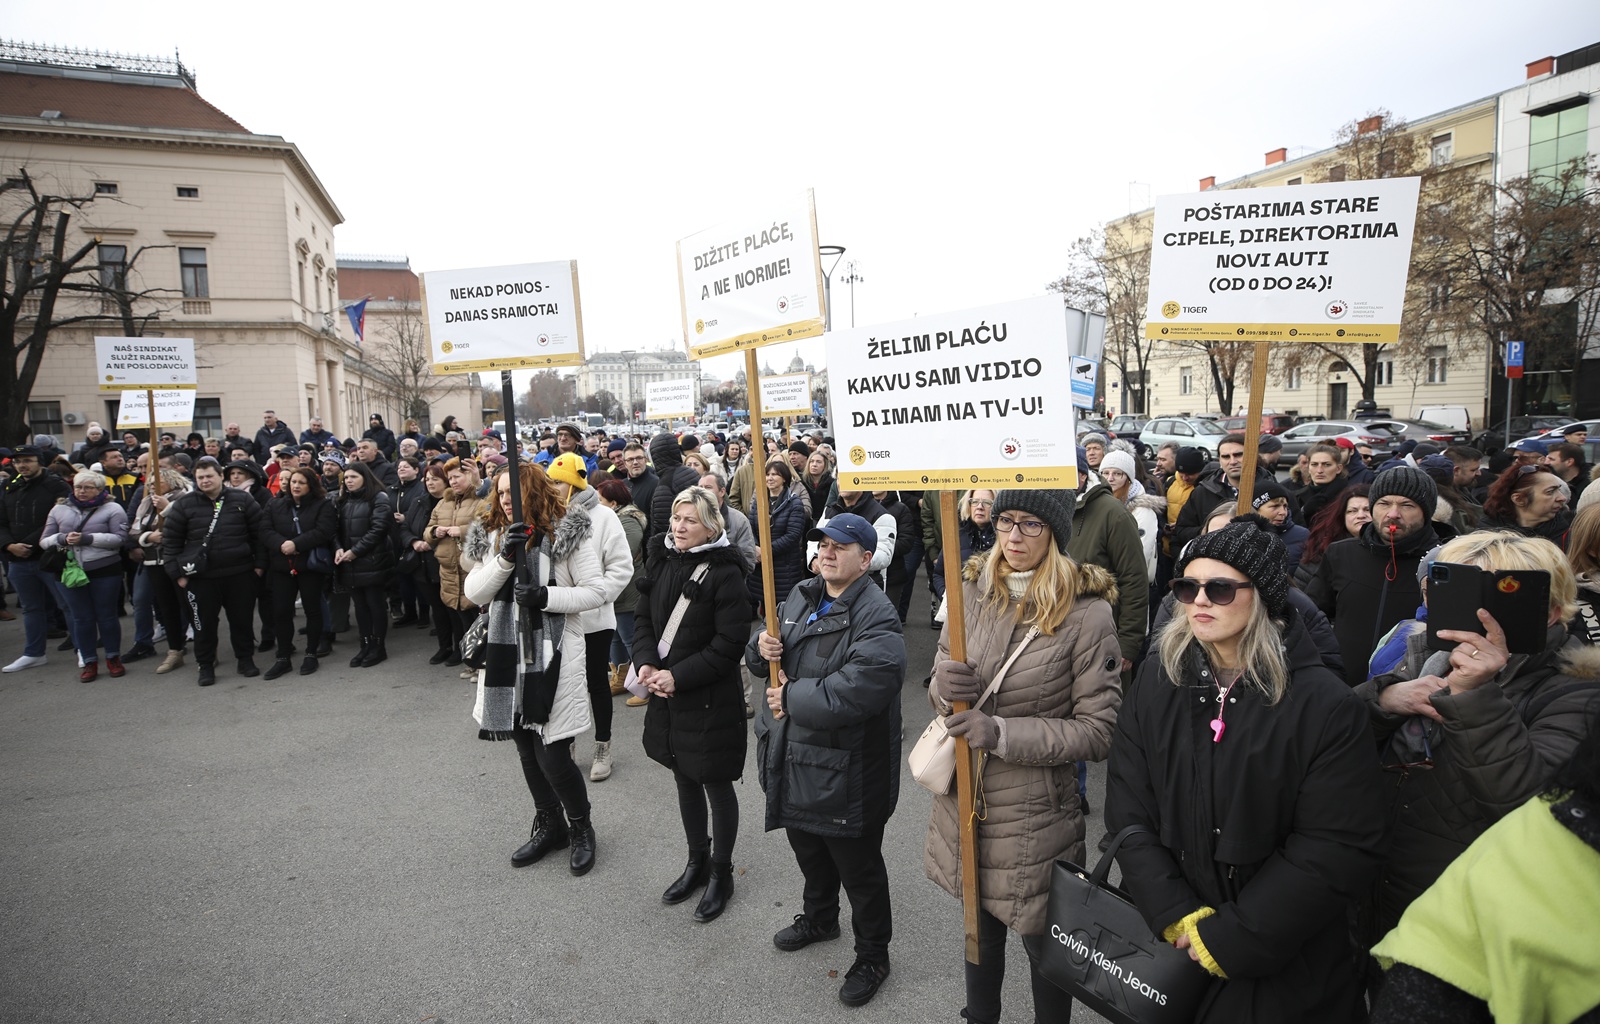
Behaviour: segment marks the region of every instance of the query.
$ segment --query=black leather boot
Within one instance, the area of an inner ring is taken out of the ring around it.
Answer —
[[[689,850],[687,865],[680,877],[669,886],[662,895],[662,903],[669,905],[675,905],[684,901],[697,890],[706,885],[710,872],[709,840],[707,847],[700,850]]]
[[[589,872],[595,864],[596,840],[590,816],[574,818],[569,821],[571,836],[570,870],[573,875],[581,876]]]
[[[734,887],[732,863],[712,862],[709,879],[704,893],[693,915],[694,920],[701,923],[710,922],[722,914],[733,892]]]
[[[266,680],[274,680],[289,673],[292,669],[292,663],[290,659],[286,657],[282,657],[275,660],[273,664],[265,671],[263,678]]]
[[[513,867],[522,867],[536,862],[551,850],[568,848],[570,840],[567,825],[560,813],[540,811],[536,815],[530,833],[530,839],[513,853],[511,860]]]
[[[361,644],[358,651],[351,659],[349,663],[349,667],[360,667],[371,652],[372,646],[375,642],[373,637],[362,637]]]
[[[370,650],[361,662],[362,667],[372,667],[386,660],[387,656],[384,637],[374,638]]]
[[[216,680],[215,676],[214,665],[202,664],[198,666],[198,685],[204,687],[214,685]]]

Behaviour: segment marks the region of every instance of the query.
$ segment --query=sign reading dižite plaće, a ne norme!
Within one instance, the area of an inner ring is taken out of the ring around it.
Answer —
[[[1159,340],[1215,339],[1341,343],[1392,343],[1398,341],[1419,195],[1419,178],[1405,177],[1321,184],[1228,190],[1160,197],[1156,200],[1145,337]]]
[[[645,418],[651,420],[690,416],[696,412],[697,381],[693,379],[675,379],[646,384],[646,403]]]
[[[760,408],[764,417],[809,416],[813,412],[811,373],[800,373],[776,375],[759,378]]]
[[[510,369],[581,365],[585,359],[576,261],[553,262],[459,270],[430,271],[423,274],[423,318],[428,332],[433,372],[450,374]]]
[[[118,391],[130,389],[193,389],[197,387],[197,373],[194,340],[189,338],[159,337],[97,337],[95,339],[98,389],[102,391]]]
[[[838,441],[840,488],[870,490],[903,487],[937,489],[984,487],[1076,488],[1076,446],[1070,377],[1071,363],[1066,311],[1059,297],[1044,296],[956,313],[931,315],[897,323],[827,333],[824,337],[829,378],[830,421]]]
[[[824,293],[813,197],[810,191],[681,240],[678,244],[678,265],[684,336],[690,357],[697,359],[823,334],[825,321]]]
[[[160,428],[181,428],[186,432],[193,428],[196,389],[177,390],[153,390],[156,406],[155,427]],[[150,390],[134,388],[123,391],[115,426],[118,430],[148,428],[151,424],[148,398]]]

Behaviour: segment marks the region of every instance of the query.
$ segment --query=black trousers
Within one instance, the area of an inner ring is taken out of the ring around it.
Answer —
[[[276,657],[286,659],[295,653],[294,605],[296,598],[300,599],[307,621],[307,652],[314,652],[321,646],[323,634],[321,601],[327,575],[305,572],[294,574],[273,569],[268,573],[273,615],[273,627],[276,643]]]
[[[190,577],[186,586],[198,611],[194,647],[197,663],[201,665],[214,665],[218,654],[220,615],[226,613],[232,649],[235,657],[242,660],[253,657],[255,643],[253,630],[257,599],[258,579],[253,571],[215,578]]]
[[[538,811],[556,813],[564,811],[569,821],[589,816],[590,808],[583,776],[573,760],[572,751],[574,740],[569,738],[546,746],[537,732],[522,727],[519,721],[513,732],[526,783]]]
[[[839,892],[841,885],[850,899],[856,958],[875,964],[886,963],[892,931],[891,910],[887,871],[882,852],[884,823],[864,828],[862,836],[853,838],[824,837],[790,827],[785,831],[804,878],[803,910],[807,917],[825,929],[838,921],[840,911]]]
[[[739,825],[739,808],[733,782],[698,783],[674,771],[679,807],[690,851],[702,851],[706,849],[708,822],[707,808],[710,808],[709,826],[711,834],[711,859],[718,863],[730,865]]]
[[[461,641],[466,631],[479,616],[478,608],[470,606],[464,610],[450,608],[446,623],[440,623],[441,649],[449,648],[459,653]],[[449,632],[449,644],[445,644],[445,632]]]
[[[374,638],[382,640],[386,637],[389,624],[386,590],[385,584],[357,586],[352,589],[351,596],[359,633],[362,638]]]
[[[185,651],[187,647],[187,631],[189,620],[187,598],[160,564],[143,566],[140,571],[148,577],[152,606],[156,619],[165,631],[169,651]]]
[[[614,710],[609,678],[609,651],[615,631],[610,629],[585,634],[585,662],[586,682],[595,725],[595,742],[610,742]]]
[[[999,1024],[1008,932],[1006,925],[987,911],[980,910],[978,936],[980,965],[964,963],[967,1000],[966,1017],[973,1024]],[[1029,959],[1035,1023],[1040,1024],[1069,1024],[1071,1017],[1071,996],[1039,975],[1040,936],[1023,936],[1024,947]]]

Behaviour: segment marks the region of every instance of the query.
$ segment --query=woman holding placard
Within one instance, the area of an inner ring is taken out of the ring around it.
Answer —
[[[1071,536],[1074,491],[1004,490],[993,496],[994,525],[1000,542],[963,565],[966,661],[951,661],[949,625],[942,632],[929,698],[953,735],[965,736],[978,760],[977,827],[980,965],[966,964],[966,1018],[973,1022],[998,1022],[1007,931],[1018,931],[1031,958],[1035,1021],[1069,1021],[1072,1002],[1039,975],[1037,968],[1053,863],[1061,857],[1083,863],[1085,827],[1078,805],[1074,762],[1106,757],[1120,701],[1120,650],[1110,602],[1116,599],[1115,581],[1104,568],[1075,563],[1065,552]],[[925,866],[929,877],[957,898],[962,892],[957,799],[953,792],[935,797],[926,842]],[[951,714],[952,703],[973,703],[972,709]]]

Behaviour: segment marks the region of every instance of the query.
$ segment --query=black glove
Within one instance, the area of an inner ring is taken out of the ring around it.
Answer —
[[[516,603],[521,606],[533,610],[543,610],[548,605],[548,586],[529,583],[517,583],[514,588],[514,595]]]
[[[514,563],[522,553],[529,537],[529,529],[524,523],[518,522],[509,525],[505,530],[501,542],[501,556],[507,560]]]
[[[939,696],[948,703],[962,702],[971,703],[977,700],[982,693],[983,689],[973,667],[964,662],[946,659],[937,663],[934,670],[934,676],[937,683]]]

